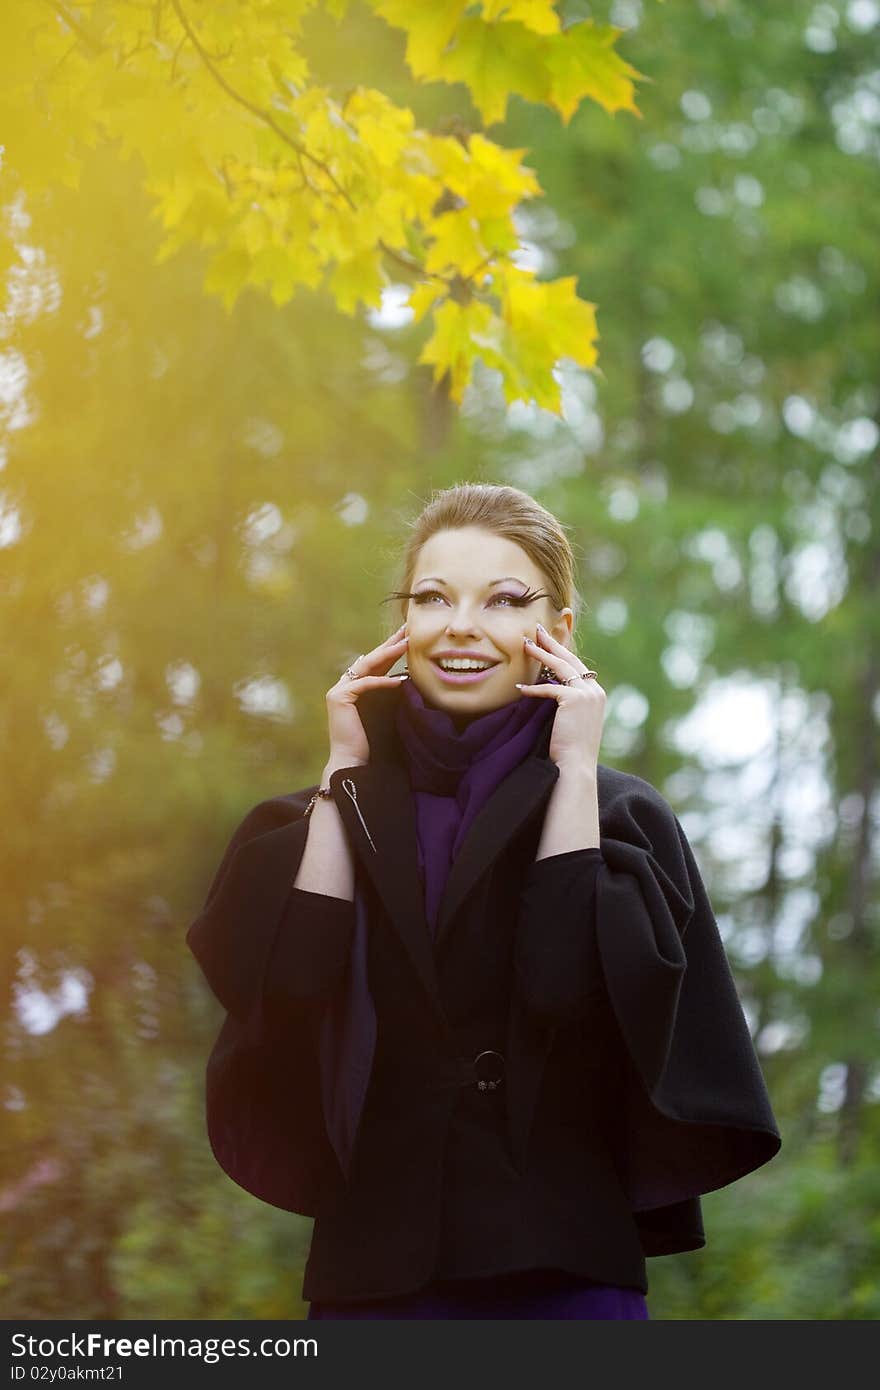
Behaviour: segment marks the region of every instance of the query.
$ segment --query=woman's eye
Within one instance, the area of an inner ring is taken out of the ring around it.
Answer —
[[[503,599],[508,601],[507,607],[521,604],[523,601],[519,596],[503,593],[493,596],[490,606],[495,606]],[[420,591],[415,597],[416,604],[421,604],[425,603],[430,599],[436,597],[443,599],[445,597],[438,591]]]

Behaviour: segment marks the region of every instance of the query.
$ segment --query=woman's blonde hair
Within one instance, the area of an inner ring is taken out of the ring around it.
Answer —
[[[584,603],[576,585],[576,560],[563,523],[527,493],[510,485],[482,483],[461,483],[435,492],[415,520],[409,523],[411,530],[401,561],[400,588],[390,595],[399,599],[401,622],[406,616],[407,600],[421,547],[436,532],[468,526],[480,526],[518,544],[543,573],[552,604],[558,609],[572,607],[574,628]]]

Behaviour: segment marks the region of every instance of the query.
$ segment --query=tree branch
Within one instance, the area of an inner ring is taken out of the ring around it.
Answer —
[[[263,110],[233,88],[215,66],[186,17],[178,0],[170,0],[173,9],[186,33],[203,62],[215,80],[231,99],[242,106],[264,123],[283,141],[296,151],[300,159],[308,159],[324,172],[336,190],[344,199],[352,211],[357,211],[356,206],[347,191],[339,182],[328,165],[291,136],[279,125],[271,114]]]
[[[99,41],[93,37],[81,22],[70,14],[64,5],[55,0],[45,0],[49,8],[57,14],[72,31],[76,33],[91,50],[94,54],[99,54],[103,51]]]
[[[437,279],[448,288],[449,284],[445,277],[435,272],[427,272],[425,268],[417,262],[412,260],[404,254],[389,246],[383,239],[379,239],[378,244],[381,250],[393,260],[412,273],[425,278]]]

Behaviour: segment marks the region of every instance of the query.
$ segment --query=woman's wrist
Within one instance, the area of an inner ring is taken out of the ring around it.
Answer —
[[[317,787],[307,805],[305,812],[306,817],[311,815],[315,807],[323,801],[328,802],[333,801],[330,786],[330,778],[334,771],[364,765],[364,760],[347,758],[340,756],[330,758],[323,768],[319,777]]]
[[[346,768],[366,765],[366,760],[354,758],[343,754],[331,754],[322,771],[320,782],[322,788],[328,786],[330,777],[334,771]]]
[[[586,764],[561,766],[545,814],[541,837],[536,855],[536,860],[578,849],[601,848],[598,803],[598,778],[594,769]]]

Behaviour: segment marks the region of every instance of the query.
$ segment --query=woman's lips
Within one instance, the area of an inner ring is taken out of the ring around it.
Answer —
[[[445,671],[437,661],[431,660],[442,682],[454,685],[461,685],[477,683],[486,678],[501,663],[495,663],[484,670],[476,671]]]

